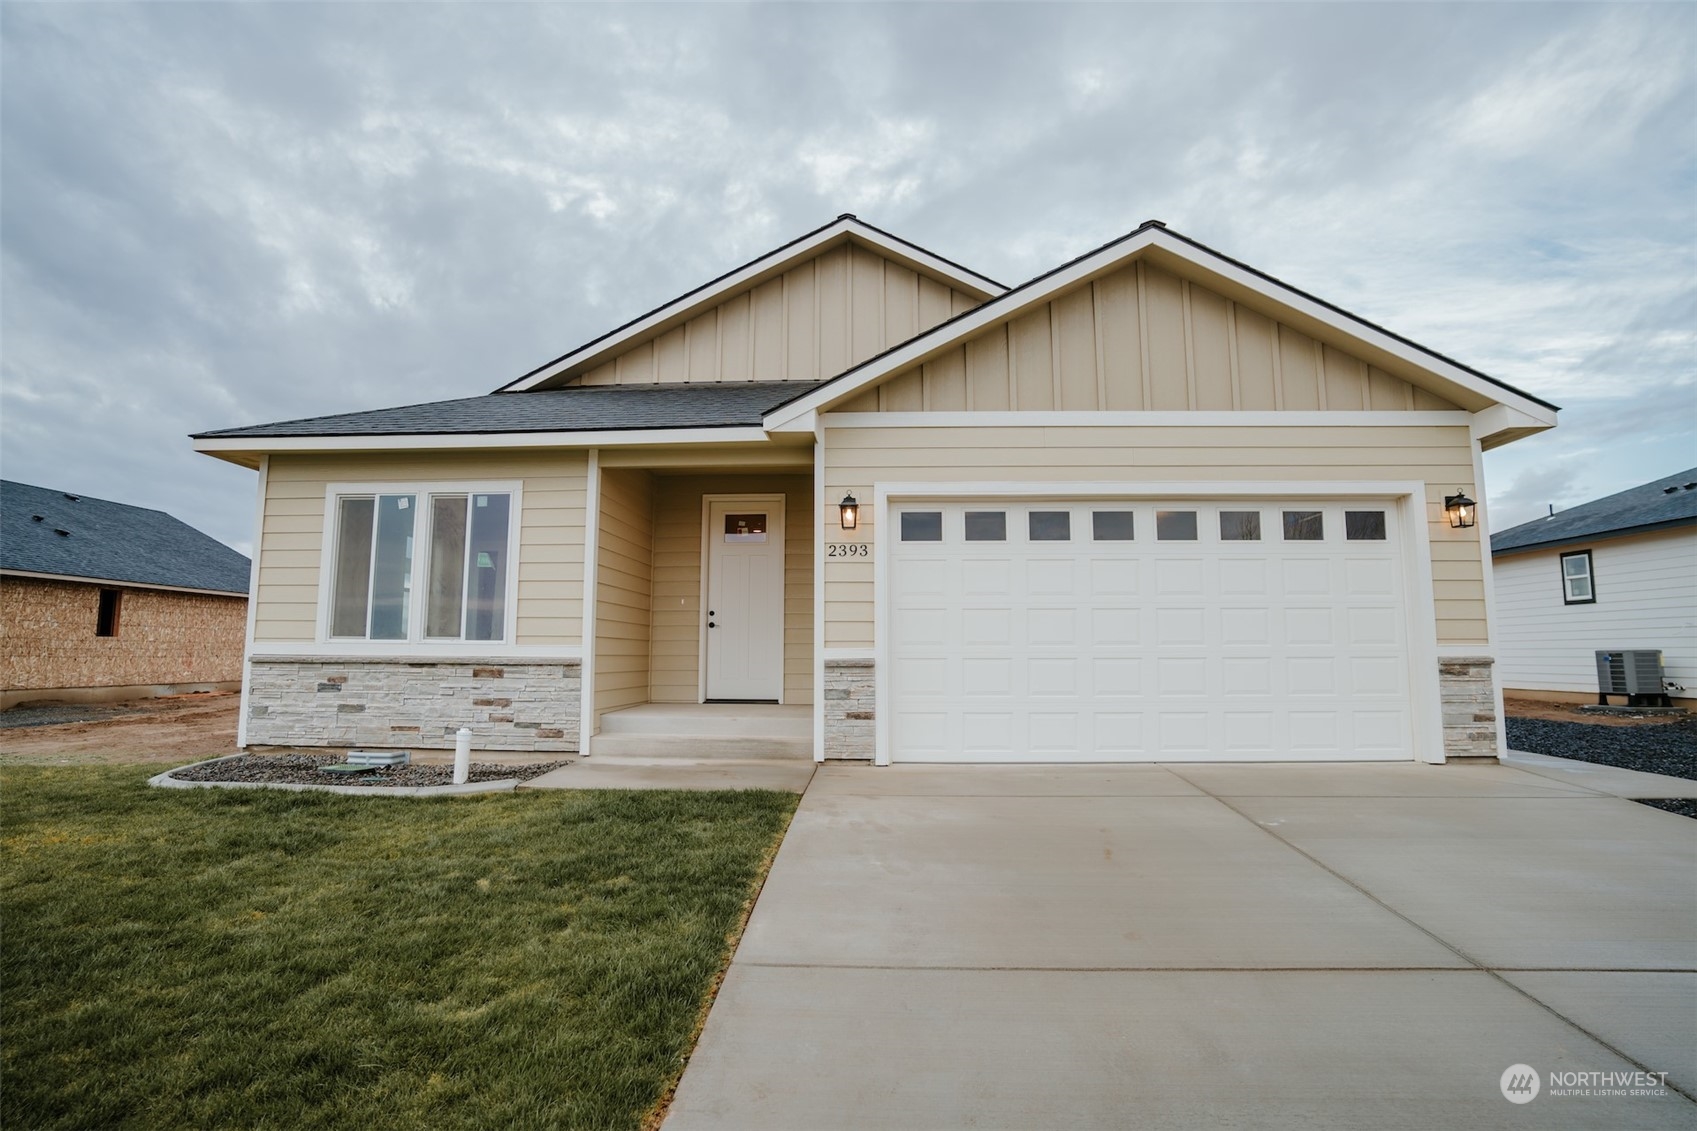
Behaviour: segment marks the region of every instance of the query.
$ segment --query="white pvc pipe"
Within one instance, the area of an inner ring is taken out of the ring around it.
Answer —
[[[469,773],[472,732],[470,728],[462,727],[457,731],[456,738],[454,766],[454,784],[464,784],[468,781]]]

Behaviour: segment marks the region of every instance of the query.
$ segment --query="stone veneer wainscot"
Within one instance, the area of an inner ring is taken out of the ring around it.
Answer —
[[[1440,697],[1442,706],[1444,750],[1448,758],[1498,758],[1497,703],[1492,675],[1493,661],[1490,657],[1463,657],[1440,660]]]
[[[451,749],[459,727],[470,726],[475,750],[570,752],[578,750],[582,668],[578,660],[512,662],[504,659],[402,660],[391,658],[332,658],[304,656],[253,657],[250,664],[247,733],[249,746],[404,747]]]
[[[871,659],[825,661],[824,708],[825,758],[830,759],[873,759],[875,747],[875,665]]]

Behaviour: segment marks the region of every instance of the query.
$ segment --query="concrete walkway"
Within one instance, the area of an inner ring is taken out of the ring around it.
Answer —
[[[666,1130],[1021,1128],[1697,1128],[1697,963],[1697,821],[1637,804],[1561,776],[1562,767],[1357,765],[820,768],[802,801],[664,1125]],[[1550,1072],[1667,1072],[1662,1095],[1568,1095],[1551,1090]],[[1527,1106],[1509,1103],[1499,1082],[1514,1064],[1532,1065],[1543,1089]]]

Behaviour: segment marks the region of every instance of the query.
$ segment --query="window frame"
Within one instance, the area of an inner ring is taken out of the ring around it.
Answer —
[[[123,589],[111,587],[100,587],[97,591],[95,634],[96,639],[115,639],[119,637],[122,617]]]
[[[317,580],[316,644],[375,654],[483,653],[516,645],[518,565],[522,535],[522,482],[514,480],[409,480],[401,481],[335,482],[326,485],[322,541]],[[426,635],[429,593],[430,543],[435,497],[500,493],[509,496],[508,542],[501,635],[495,639],[475,640],[463,637],[465,612],[462,592],[461,637],[435,637]],[[382,495],[412,495],[415,514],[412,557],[406,610],[407,636],[394,639],[333,635],[335,573],[340,531],[339,510],[343,498]]]
[[[1564,552],[1558,556],[1558,569],[1564,605],[1583,605],[1596,603],[1597,593],[1594,559],[1590,549]],[[1571,558],[1583,558],[1586,563],[1585,579],[1589,589],[1589,596],[1581,598],[1572,597],[1569,576],[1566,569],[1566,561]]]

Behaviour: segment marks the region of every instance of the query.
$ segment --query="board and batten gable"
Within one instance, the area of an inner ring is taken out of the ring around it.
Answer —
[[[1452,403],[1260,312],[1150,263],[1138,261],[1080,285],[975,336],[930,361],[895,375],[835,408],[845,412],[902,411],[1421,411],[1457,409]]]
[[[1594,653],[1599,650],[1660,649],[1667,679],[1687,690],[1673,693],[1681,699],[1697,699],[1697,528],[1689,526],[1620,537],[1605,537],[1552,547],[1535,547],[1494,555],[1493,570],[1498,656],[1502,684],[1506,690],[1595,695],[1598,689]],[[1561,574],[1562,554],[1590,551],[1595,602],[1566,604]]]
[[[580,646],[582,638],[584,541],[587,459],[584,450],[487,454],[448,453],[271,455],[267,472],[255,594],[254,635],[255,644],[311,643],[317,640],[320,575],[326,525],[326,492],[337,483],[519,481],[523,487],[518,549],[515,643],[521,646]]]
[[[736,293],[581,374],[572,382],[583,385],[818,380],[828,378],[979,304],[980,299],[854,242],[839,244]]]

